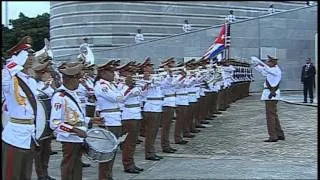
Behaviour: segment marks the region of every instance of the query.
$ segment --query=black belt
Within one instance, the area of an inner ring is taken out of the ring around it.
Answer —
[[[165,97],[175,97],[177,95],[173,94],[167,94],[169,95],[165,95]]]
[[[112,109],[105,109],[101,111],[100,112],[100,113],[104,112],[108,113],[115,112],[120,112],[120,108],[116,108]]]
[[[175,94],[178,96],[183,96],[188,95],[188,93],[185,93],[181,94]]]
[[[140,104],[128,104],[124,105],[126,108],[131,108],[140,107]]]
[[[147,98],[147,100],[163,100],[162,96],[161,98]]]

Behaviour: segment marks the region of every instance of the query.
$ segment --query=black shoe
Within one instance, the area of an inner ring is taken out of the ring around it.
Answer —
[[[303,103],[307,103],[306,99],[304,102],[303,100]]]
[[[313,100],[310,100],[310,103],[313,103]]]
[[[173,151],[177,151],[177,149],[173,148],[170,147],[169,149]]]
[[[174,153],[176,152],[170,149],[166,149],[161,152],[168,153]]]
[[[218,111],[213,114],[222,114],[222,112]]]
[[[174,143],[177,144],[186,144],[190,141],[184,140],[183,140],[179,142]]]
[[[279,140],[277,139],[270,139],[270,138],[264,141],[265,142],[277,142]]]
[[[51,151],[50,155],[54,155],[59,153],[55,151]]]
[[[278,140],[285,140],[285,137],[283,136],[278,136]]]
[[[142,144],[138,141],[136,141],[136,144]]]
[[[56,180],[56,179],[49,176],[47,176],[46,175],[45,180]]]
[[[215,119],[211,117],[207,117],[204,119],[209,120],[213,120]]]
[[[155,157],[160,158],[158,159],[163,159],[163,157],[156,154],[155,153]]]
[[[144,158],[147,160],[158,161],[160,160],[160,158],[153,156],[151,157]]]
[[[196,135],[188,134],[190,135],[185,135],[182,137],[190,138],[194,138],[195,136]]]
[[[226,109],[219,109],[219,111],[226,111]]]
[[[142,168],[140,168],[136,166],[134,166],[135,169],[139,171],[144,171],[144,169]]]
[[[130,169],[124,170],[124,172],[129,173],[135,174],[139,174],[140,172],[140,171],[134,168]]]
[[[200,124],[209,124],[209,122],[207,121],[202,120],[204,121],[200,121]]]
[[[90,167],[92,165],[85,163],[83,163],[82,161],[82,167]]]
[[[216,115],[212,115],[211,118],[216,118],[217,116]]]
[[[191,133],[199,133],[201,131],[199,130],[195,129],[197,130],[191,130]]]
[[[197,125],[196,128],[207,128],[205,126],[201,125]]]

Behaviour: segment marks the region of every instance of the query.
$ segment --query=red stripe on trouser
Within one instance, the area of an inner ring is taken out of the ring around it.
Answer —
[[[13,159],[13,147],[9,145],[7,145],[8,149],[7,160],[7,173],[6,180],[11,180],[12,172],[13,165],[12,167]]]

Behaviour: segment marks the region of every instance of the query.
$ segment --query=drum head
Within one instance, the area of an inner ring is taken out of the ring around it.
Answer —
[[[117,149],[118,144],[117,143],[117,139],[115,135],[111,132],[101,128],[92,128],[87,132],[87,136],[86,141],[90,147],[91,148],[99,152],[103,153],[107,153],[112,152]]]
[[[4,129],[4,128],[7,124],[9,119],[9,115],[7,110],[6,112],[6,106],[5,102],[6,101],[2,102],[2,129]]]
[[[40,139],[44,133],[46,126],[47,119],[46,118],[46,113],[43,103],[37,103],[37,110],[36,127],[36,139]]]

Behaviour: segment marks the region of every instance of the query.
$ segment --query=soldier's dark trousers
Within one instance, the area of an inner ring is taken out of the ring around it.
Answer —
[[[135,119],[131,120],[123,120],[122,123],[122,129],[123,133],[128,133],[126,140],[123,142],[122,147],[123,147],[122,154],[122,161],[124,168],[124,170],[133,169],[135,165],[134,158],[134,154],[136,147],[136,141],[138,136],[138,132],[139,128],[138,127],[140,120],[136,120]]]
[[[35,170],[38,177],[38,178],[48,176],[48,166],[50,157],[51,149],[51,138],[47,138],[49,139],[45,139],[38,142],[40,146],[40,147],[36,149],[35,154]]]
[[[199,123],[200,125],[200,121],[205,119],[206,113],[205,109],[206,105],[205,96],[200,96],[200,103],[199,107],[200,105],[199,116]]]
[[[170,144],[169,137],[171,125],[174,114],[174,111],[175,107],[164,106],[163,109],[162,127],[161,130],[161,144],[162,150],[166,150],[170,149]]]
[[[196,110],[197,102],[192,102],[190,103],[191,107],[190,105],[191,109],[191,113],[192,112],[190,116],[189,131],[190,129],[189,133],[194,130],[196,130]]]
[[[197,103],[195,103],[194,114],[194,127],[191,129],[194,130],[196,129],[196,126],[200,125],[200,119],[201,121],[200,116],[200,104],[201,98],[200,100],[199,98]]]
[[[33,145],[30,150],[26,149],[22,149],[8,144],[4,142],[2,142],[2,179],[5,180],[31,180],[32,172],[33,161],[35,148]]]
[[[82,165],[81,161],[82,151],[82,144],[80,143],[76,143],[62,142],[62,146],[63,158],[60,166],[61,170],[61,180],[77,180],[82,179]]]
[[[278,139],[279,135],[280,136],[284,137],[284,133],[281,127],[277,112],[277,105],[278,101],[274,100],[266,100],[265,102],[266,108],[266,112],[267,126],[268,132],[270,139]]]
[[[313,100],[313,88],[314,88],[313,84],[313,80],[306,80],[303,82],[304,88],[304,99],[305,103],[307,100],[307,96],[309,92],[309,96],[310,100]]]
[[[217,113],[218,112],[217,105],[217,101],[218,93],[217,92],[213,92],[212,99],[212,113]]]
[[[110,161],[102,163],[99,163],[99,180],[108,180],[112,179],[113,175],[112,172],[114,161],[116,154],[117,153],[115,153],[113,158]],[[117,138],[119,138],[122,131],[122,127],[120,126],[107,126],[108,130],[112,132],[116,137]]]
[[[143,116],[142,120],[140,122],[140,126],[139,135],[145,137],[145,131],[146,131],[145,127],[146,125],[145,114],[146,113],[142,112],[142,116]]]
[[[186,113],[184,117],[183,128],[183,135],[186,136],[190,135],[190,130],[191,132],[190,125],[191,124],[193,117],[193,111],[191,103],[189,103],[189,105],[187,107],[187,111],[184,113]]]
[[[178,105],[176,108],[176,119],[175,130],[175,134],[174,132],[175,136],[174,137],[175,143],[181,142],[183,140],[182,136],[183,128],[183,124],[184,122],[187,109],[187,106]]]
[[[145,114],[146,125],[145,127],[146,129],[145,134],[146,132],[145,145],[145,158],[149,158],[154,156],[155,154],[155,150],[154,146],[157,134],[159,129],[160,123],[160,121],[162,117],[162,112],[144,112]]]

